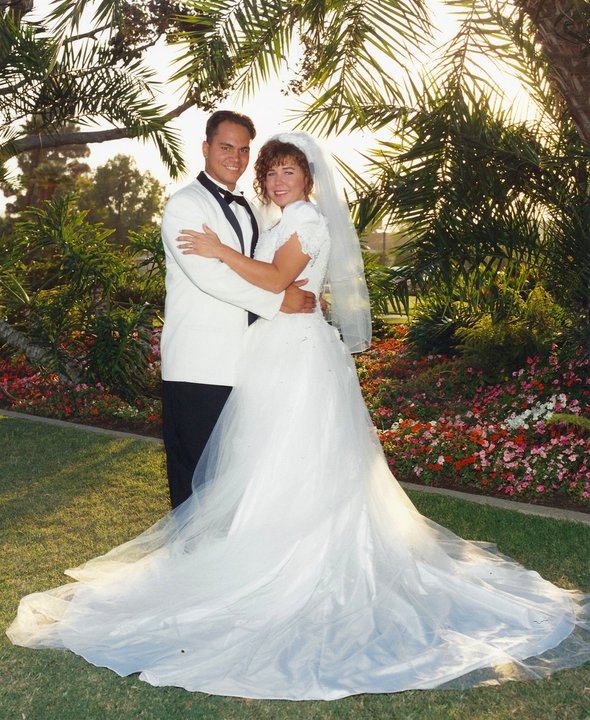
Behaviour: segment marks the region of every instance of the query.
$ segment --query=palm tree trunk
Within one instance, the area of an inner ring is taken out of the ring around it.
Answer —
[[[12,13],[17,22],[20,22],[23,16],[31,11],[34,5],[34,0],[0,0],[0,11],[7,10]]]
[[[33,343],[25,336],[4,320],[0,318],[0,339],[4,340],[11,347],[21,352],[32,362],[38,364],[44,364],[49,359],[49,354],[47,350]],[[59,378],[62,383],[80,382],[80,372],[70,363],[65,363],[65,369],[67,374],[59,373]]]
[[[516,0],[516,4],[529,16],[537,31],[537,39],[542,46],[551,70],[551,75],[560,94],[563,98],[571,116],[583,140],[590,144],[590,13],[588,9],[588,3],[583,0]]]

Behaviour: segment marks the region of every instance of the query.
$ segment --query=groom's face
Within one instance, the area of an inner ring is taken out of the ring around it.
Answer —
[[[247,128],[230,121],[224,121],[219,125],[216,133],[209,144],[206,140],[202,147],[205,160],[205,170],[211,178],[233,191],[238,180],[245,170],[249,161],[251,139]]]

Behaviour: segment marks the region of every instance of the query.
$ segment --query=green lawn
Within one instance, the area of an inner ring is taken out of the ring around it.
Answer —
[[[162,446],[145,441],[112,438],[83,431],[0,417],[0,531],[2,575],[0,614],[3,628],[10,623],[21,595],[63,583],[62,569],[73,566],[137,534],[167,510]],[[3,635],[0,645],[0,720],[191,720],[260,720],[345,720],[590,720],[590,666],[557,674],[550,679],[535,683],[509,683],[500,687],[478,688],[468,691],[407,692],[395,695],[360,696],[333,702],[256,701],[191,694],[177,688],[153,688],[133,678],[120,678],[107,670],[92,667],[75,655],[58,651],[34,651],[13,647]],[[562,585],[590,590],[590,526],[550,520],[415,492],[411,496],[423,513],[466,537],[496,541],[500,549]]]

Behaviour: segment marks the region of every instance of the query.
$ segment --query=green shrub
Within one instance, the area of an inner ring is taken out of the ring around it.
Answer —
[[[423,356],[434,354],[440,354],[450,356],[456,354],[458,342],[457,331],[469,322],[460,303],[456,302],[450,302],[445,298],[436,294],[429,296],[416,307],[408,332],[407,341],[412,344],[418,355]]]
[[[99,383],[130,401],[145,390],[155,315],[163,305],[162,246],[156,233],[134,234],[130,252],[115,246],[109,240],[111,231],[87,221],[85,212],[77,209],[75,196],[63,196],[38,208],[29,209],[17,227],[6,272],[0,275],[0,304],[4,309],[3,339],[18,353],[24,353],[31,362],[45,370],[57,373],[63,383]]]
[[[488,375],[492,375],[503,369],[508,371],[519,367],[530,357],[538,355],[543,348],[539,346],[536,336],[525,320],[510,319],[494,322],[490,316],[484,316],[471,327],[459,329],[457,333],[458,337],[461,341],[459,349],[465,360],[474,367],[482,370]]]
[[[494,375],[502,369],[509,371],[522,366],[529,357],[547,357],[553,345],[561,339],[566,322],[566,313],[554,301],[550,294],[540,286],[535,286],[526,299],[520,301],[515,291],[506,288],[501,292],[509,301],[500,303],[502,312],[488,313],[476,320],[472,325],[457,329],[458,349],[465,361],[489,375]]]

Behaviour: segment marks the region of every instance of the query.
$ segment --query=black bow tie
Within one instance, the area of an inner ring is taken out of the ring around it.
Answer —
[[[248,202],[243,195],[235,195],[228,191],[222,191],[222,195],[226,202],[230,205],[233,201],[237,204],[241,205],[246,208],[249,208]]]

